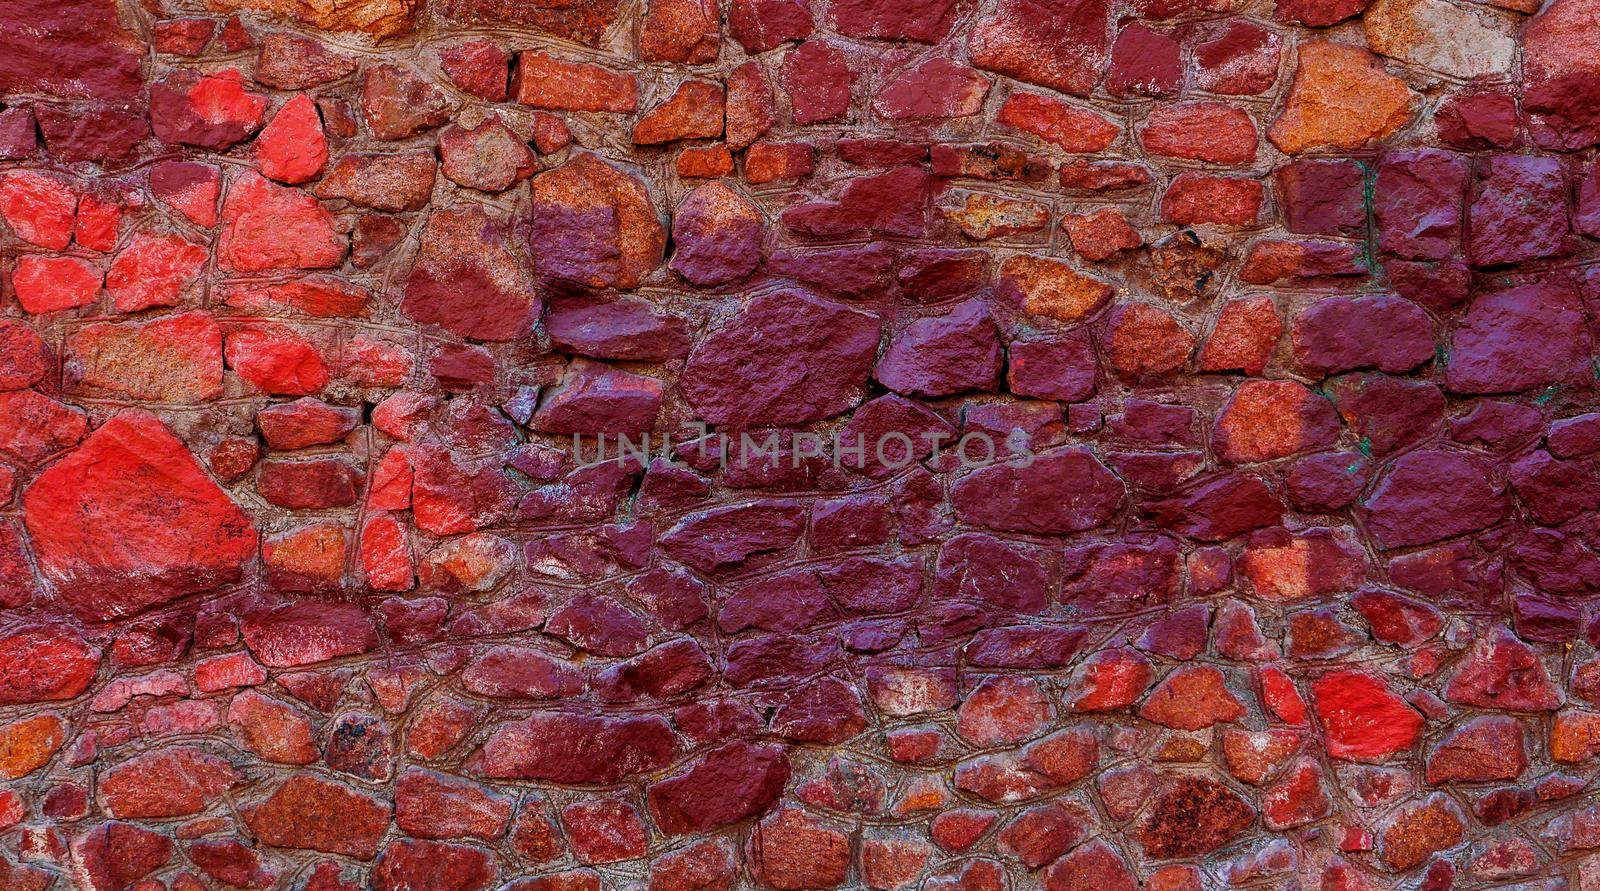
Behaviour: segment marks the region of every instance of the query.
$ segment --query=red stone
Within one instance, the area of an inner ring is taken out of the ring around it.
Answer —
[[[1360,761],[1381,760],[1410,748],[1419,737],[1423,723],[1423,717],[1391,691],[1385,682],[1369,674],[1356,671],[1340,671],[1320,677],[1312,686],[1317,712],[1325,729],[1327,750],[1332,757]]]

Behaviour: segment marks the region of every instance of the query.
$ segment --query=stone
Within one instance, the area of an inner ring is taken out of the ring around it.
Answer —
[[[968,55],[976,67],[1072,95],[1089,95],[1107,65],[1110,47],[1107,32],[1109,5],[1101,0],[1076,0],[1066,3],[1048,3],[1041,0],[1003,0],[991,15],[985,16],[974,26],[968,41]]]
[[[416,211],[426,207],[433,193],[438,164],[431,152],[408,152],[387,154],[350,153],[343,155],[314,190],[317,197],[325,199],[342,199],[355,205],[391,212]]]
[[[0,776],[8,780],[20,779],[47,765],[66,740],[66,726],[58,714],[46,713],[9,722],[0,728]]]
[[[880,90],[873,101],[873,110],[887,120],[949,119],[977,114],[982,107],[992,81],[968,67],[944,58],[935,58],[899,73]]]
[[[614,0],[599,0],[571,6],[531,6],[506,0],[446,0],[441,11],[448,19],[470,24],[531,28],[535,32],[593,47],[598,45],[601,38],[618,17],[619,3]]]
[[[1255,124],[1248,114],[1242,110],[1221,102],[1189,102],[1156,107],[1145,120],[1139,134],[1146,151],[1154,155],[1187,159],[1222,165],[1247,164],[1256,157],[1257,139]]]
[[[539,161],[527,144],[497,117],[488,115],[479,125],[469,128],[454,124],[440,133],[438,141],[442,171],[445,177],[459,185],[491,193],[502,192],[538,171],[540,167]]]
[[[1587,371],[1587,357],[1591,351],[1589,334],[1583,326],[1574,324],[1582,312],[1572,290],[1552,282],[1499,289],[1479,295],[1469,308],[1464,321],[1454,334],[1446,370],[1446,384],[1450,391],[1464,393],[1518,392],[1574,380]]]
[[[1008,346],[1007,388],[1019,395],[1068,402],[1083,402],[1095,393],[1097,364],[1091,339],[1079,331],[1051,339],[1013,342]]]
[[[836,29],[846,36],[871,39],[906,40],[931,44],[940,42],[950,31],[958,5],[957,0],[934,0],[928,3],[913,3],[902,0],[844,0],[830,11]]]
[[[1420,736],[1423,725],[1423,717],[1393,692],[1383,680],[1359,671],[1347,670],[1324,675],[1311,685],[1317,713],[1323,724],[1327,751],[1331,757],[1355,761],[1380,761],[1411,748]]]
[[[752,298],[741,311],[699,343],[690,355],[681,385],[685,398],[698,416],[711,423],[747,427],[793,424],[835,416],[856,406],[864,396],[868,376],[877,352],[880,324],[875,318],[837,303],[796,291],[781,291]]]
[[[1485,716],[1470,720],[1454,731],[1431,750],[1427,760],[1426,777],[1428,783],[1438,785],[1459,781],[1516,780],[1528,766],[1521,726],[1516,719],[1506,716]]]
[[[228,366],[240,377],[259,390],[270,394],[300,396],[316,393],[329,382],[331,375],[318,345],[307,340],[293,329],[275,325],[264,325],[235,329],[227,335],[224,347],[224,357]]]
[[[1157,797],[1151,810],[1139,827],[1140,843],[1148,856],[1164,859],[1205,854],[1224,845],[1254,820],[1255,811],[1247,802],[1227,787],[1217,781],[1199,777],[1187,777],[1174,783]]]
[[[392,808],[387,802],[360,792],[345,784],[310,773],[293,774],[263,800],[239,809],[244,821],[261,841],[274,846],[318,851],[352,857],[361,860],[372,860],[377,854],[379,842],[391,823]]]
[[[716,4],[705,0],[652,0],[647,7],[640,32],[638,47],[640,60],[694,64],[708,64],[717,60],[721,35],[720,13]]]
[[[1300,45],[1298,67],[1285,108],[1267,131],[1268,138],[1283,152],[1293,155],[1319,148],[1355,149],[1371,141],[1383,140],[1404,126],[1412,117],[1417,95],[1402,81],[1386,71],[1378,59],[1362,48],[1320,40]]]
[[[271,88],[282,90],[303,90],[342,79],[356,71],[356,64],[344,55],[337,53],[315,40],[288,31],[276,31],[261,38],[253,76],[256,81]]]
[[[219,246],[219,258],[226,267],[239,272],[257,272],[276,269],[334,268],[342,261],[346,248],[346,237],[334,230],[331,217],[310,195],[275,184],[251,172],[236,180],[228,191],[222,210],[224,225]]]
[[[806,125],[844,118],[852,103],[852,93],[856,75],[843,51],[828,42],[817,40],[807,40],[785,54],[779,81],[790,97],[791,111],[795,125]]]
[[[834,888],[844,884],[852,860],[850,839],[844,832],[795,808],[781,808],[757,823],[748,844],[748,860],[752,870],[764,884],[778,889]]]
[[[54,251],[66,250],[72,238],[75,214],[79,199],[74,190],[58,178],[29,170],[11,170],[0,176],[0,214],[16,236],[29,243]]]
[[[1157,307],[1142,302],[1118,305],[1108,316],[1103,335],[1103,347],[1112,368],[1123,375],[1134,378],[1170,374],[1185,366],[1195,346],[1195,337],[1169,313]]]
[[[1376,0],[1362,17],[1368,44],[1377,53],[1405,62],[1422,66],[1459,78],[1492,77],[1509,71],[1516,53],[1516,42],[1502,20],[1478,15],[1440,0]]]
[[[1420,802],[1401,809],[1392,819],[1382,838],[1381,852],[1384,860],[1391,868],[1398,870],[1408,869],[1422,863],[1433,853],[1455,846],[1463,837],[1466,819],[1456,804],[1447,796],[1436,794]]]
[[[633,127],[632,140],[637,145],[655,145],[685,139],[704,139],[720,137],[723,133],[724,105],[724,91],[721,85],[707,81],[690,79],[682,82],[671,96],[639,118]]]
[[[1121,98],[1136,96],[1173,96],[1183,82],[1182,46],[1172,34],[1158,31],[1137,20],[1121,27],[1112,46],[1109,69],[1106,78],[1106,89],[1114,96]]]
[[[142,41],[119,22],[116,5],[106,0],[71,0],[65,3],[29,3],[14,10],[0,31],[0,91],[10,94],[31,93],[117,102],[135,99],[142,86]]]
[[[141,323],[94,323],[79,329],[68,339],[66,377],[78,386],[115,393],[136,400],[177,403],[195,403],[215,399],[223,393],[223,342],[220,326],[206,313],[186,313]]]
[[[1502,626],[1489,631],[1477,639],[1444,690],[1444,696],[1448,701],[1485,708],[1525,711],[1550,711],[1561,705],[1563,696],[1551,681],[1535,651]]]
[[[1121,251],[1135,249],[1143,245],[1143,241],[1137,229],[1130,225],[1121,211],[1113,208],[1104,208],[1088,215],[1069,214],[1062,217],[1061,225],[1068,233],[1074,248],[1080,255],[1092,261],[1105,261]]]
[[[1409,301],[1390,295],[1381,295],[1358,297],[1331,297],[1320,300],[1301,312],[1294,320],[1292,333],[1295,355],[1298,362],[1309,369],[1324,373],[1371,367],[1393,374],[1408,371],[1434,358],[1436,349],[1432,322],[1424,310]]]
[[[997,122],[1012,128],[1030,133],[1071,153],[1092,153],[1104,150],[1121,134],[1121,127],[1103,116],[1037,93],[1019,90],[1011,93],[996,115]]]
[[[1592,146],[1600,141],[1600,115],[1595,84],[1596,37],[1587,25],[1596,8],[1591,0],[1562,0],[1549,5],[1529,21],[1523,35],[1524,71],[1523,107],[1528,114],[1533,138],[1540,146],[1556,150],[1572,150]]]
[[[186,447],[153,415],[131,411],[117,414],[94,432],[77,450],[43,474],[23,497],[25,516],[43,572],[79,616],[97,620],[129,615],[170,600],[239,580],[258,539],[249,517],[209,480]],[[141,579],[138,588],[126,585],[129,578]]]
[[[1212,330],[1198,356],[1197,367],[1202,371],[1220,371],[1239,370],[1251,375],[1259,375],[1271,359],[1283,330],[1282,320],[1273,300],[1265,295],[1229,300],[1220,310]]]
[[[1277,82],[1282,40],[1277,33],[1243,20],[1230,20],[1207,39],[1194,45],[1193,52],[1196,86],[1220,95],[1258,95],[1268,92]]]
[[[681,773],[651,785],[648,795],[650,808],[658,826],[668,835],[708,832],[761,814],[778,801],[790,774],[790,762],[780,747],[758,746],[736,740],[707,753]]]
[[[634,76],[615,73],[600,66],[561,60],[542,52],[532,51],[519,54],[512,90],[514,101],[537,108],[564,111],[619,112],[630,113],[638,108],[638,83]]]
[[[641,181],[591,154],[579,153],[558,167],[532,178],[533,222],[530,242],[540,248],[534,252],[534,268],[539,275],[595,288],[613,287],[624,290],[635,288],[663,259],[667,234]]]
[[[380,39],[403,35],[411,30],[419,7],[415,0],[356,0],[352,2],[287,2],[283,0],[206,0],[210,8],[222,12],[254,10],[287,16],[305,25],[321,30],[337,32],[358,32]]]
[[[1062,534],[1085,531],[1108,523],[1125,502],[1126,492],[1122,482],[1085,449],[1067,447],[1036,455],[1025,466],[1008,461],[981,468],[960,478],[951,489],[951,502],[962,519],[997,530],[1038,534]]]
[[[995,326],[987,309],[980,303],[973,301],[961,305],[947,315],[919,319],[905,328],[892,339],[874,371],[873,377],[890,389],[910,396],[937,397],[969,390],[994,390],[1001,370],[1001,350]]]
[[[261,127],[267,105],[265,98],[245,90],[243,77],[236,69],[226,69],[215,75],[200,75],[191,71],[180,69],[152,85],[150,97],[150,122],[156,137],[166,143],[191,146],[212,151],[221,151],[250,137]]]
[[[1254,224],[1259,214],[1264,195],[1263,184],[1258,180],[1235,177],[1210,176],[1194,172],[1183,172],[1173,179],[1162,196],[1160,208],[1162,219],[1179,226],[1210,225],[1234,227],[1246,227]]]
[[[471,40],[449,46],[440,53],[440,68],[458,88],[478,98],[494,102],[505,101],[508,95],[508,74],[511,63],[511,54],[490,40]]]
[[[1411,452],[1394,461],[1358,509],[1378,547],[1388,549],[1425,544],[1488,527],[1502,518],[1508,505],[1503,488],[1493,480],[1482,461],[1456,452],[1426,450]]]
[[[1556,158],[1502,154],[1494,154],[1479,168],[1468,211],[1466,254],[1473,267],[1490,267],[1549,257],[1569,256],[1576,248],[1570,230],[1566,183],[1560,162]]]
[[[397,839],[386,845],[373,871],[373,887],[382,891],[400,891],[420,887],[447,887],[464,891],[484,891],[497,885],[499,870],[492,852],[479,847],[422,840]]]
[[[1028,254],[1015,254],[1001,264],[997,292],[999,296],[1019,305],[1026,312],[1064,322],[1074,322],[1094,314],[1114,296],[1116,290],[1106,283],[1082,274],[1064,262]]]
[[[286,184],[299,184],[309,181],[322,172],[328,157],[327,143],[315,105],[307,95],[299,94],[283,106],[261,132],[255,143],[258,168],[265,177]]]
[[[369,651],[377,646],[377,636],[371,617],[356,604],[305,600],[280,607],[251,611],[240,624],[244,641],[258,661],[269,667],[296,667]]]
[[[672,234],[675,249],[669,267],[697,286],[712,287],[729,284],[745,279],[759,267],[762,261],[764,220],[760,212],[748,199],[722,182],[712,182],[694,188],[679,205],[673,219]]]
[[[678,744],[665,720],[654,716],[628,717],[587,716],[553,713],[537,713],[527,718],[497,725],[475,757],[475,770],[488,778],[538,780],[562,783],[609,784],[638,773],[658,770],[670,763],[678,753]]]
[[[148,752],[122,761],[100,775],[97,792],[101,805],[111,816],[121,819],[143,819],[182,816],[203,811],[218,797],[242,781],[242,777],[226,760],[189,746],[176,746]]]
[[[1218,415],[1212,434],[1212,447],[1220,460],[1232,464],[1267,461],[1290,456],[1303,451],[1314,451],[1334,446],[1340,431],[1339,421],[1332,402],[1293,381],[1252,381],[1242,383]]]
[[[1274,188],[1282,206],[1285,229],[1298,234],[1348,236],[1364,233],[1367,225],[1367,211],[1364,190],[1367,172],[1360,163],[1349,160],[1306,159],[1293,161],[1274,170]],[[1411,181],[1412,166],[1396,167],[1396,172],[1404,175],[1402,182]],[[1431,197],[1432,184],[1416,182],[1424,197]],[[1374,191],[1374,200],[1390,201]],[[1443,208],[1427,207],[1429,211],[1444,212]],[[1398,223],[1395,228],[1403,232],[1403,223]],[[1459,227],[1459,209],[1455,221]],[[1432,166],[1444,166],[1435,161]]]
[[[1458,156],[1438,150],[1425,149],[1412,152],[1393,152],[1386,155],[1378,167],[1373,194],[1373,211],[1379,233],[1379,247],[1385,251],[1412,260],[1440,260],[1449,258],[1457,249],[1462,233],[1462,200],[1468,178],[1468,164]]]
[[[402,311],[418,322],[438,325],[461,336],[491,342],[512,340],[528,333],[542,309],[527,263],[511,246],[501,226],[478,207],[432,211],[422,233],[422,246],[406,281]]]
[[[11,280],[18,302],[24,310],[32,314],[44,314],[85,307],[95,302],[101,290],[101,273],[90,264],[75,258],[28,255],[18,258]]]
[[[815,24],[808,0],[733,0],[727,12],[729,34],[751,55],[763,53],[790,41],[803,40],[811,34]]]
[[[448,121],[456,105],[446,93],[408,68],[392,64],[379,64],[367,68],[364,73],[360,104],[369,131],[373,138],[383,141],[395,141],[405,139],[441,125]]]

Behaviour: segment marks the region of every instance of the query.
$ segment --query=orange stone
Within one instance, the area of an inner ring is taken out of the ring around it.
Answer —
[[[43,714],[18,720],[0,728],[0,778],[11,780],[19,779],[46,765],[65,740],[65,729],[61,718],[54,714]]]
[[[1000,267],[1002,293],[1011,293],[1025,311],[1061,321],[1072,322],[1092,314],[1105,304],[1115,292],[1114,288],[1104,282],[1082,275],[1065,262],[1021,253],[1008,259]]]
[[[1299,65],[1285,110],[1269,129],[1268,138],[1286,154],[1298,154],[1317,148],[1355,149],[1370,141],[1384,139],[1402,128],[1412,117],[1417,95],[1402,81],[1385,70],[1379,58],[1359,47],[1322,41],[1303,44],[1299,51]]]

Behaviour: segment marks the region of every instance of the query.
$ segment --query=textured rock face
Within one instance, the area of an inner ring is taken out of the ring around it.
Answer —
[[[156,417],[142,413],[125,413],[106,422],[73,451],[42,474],[23,496],[25,518],[44,574],[75,614],[88,619],[101,620],[130,615],[187,594],[209,590],[240,579],[254,554],[257,538],[251,519],[209,479],[192,454]]]
[[[268,889],[303,891],[856,891],[1206,891],[1211,888],[1600,890],[1600,812],[1586,796],[1600,761],[1600,29],[1594,0],[536,0],[14,0],[0,4],[0,891]]]

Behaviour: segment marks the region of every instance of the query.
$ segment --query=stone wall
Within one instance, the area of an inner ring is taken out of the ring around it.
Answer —
[[[1600,447],[1595,330],[1600,304],[1600,0],[974,0],[123,0],[4,0],[0,34],[0,888],[165,889],[926,889],[930,891],[1469,888],[1600,890],[1600,808],[1589,795],[1600,749]]]

